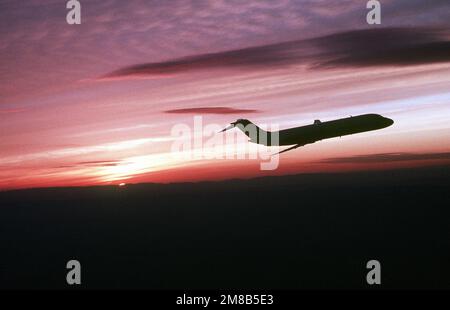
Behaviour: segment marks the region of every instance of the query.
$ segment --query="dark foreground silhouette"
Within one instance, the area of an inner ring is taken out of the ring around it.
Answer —
[[[318,288],[366,288],[366,261],[373,259],[380,260],[382,268],[382,288],[450,288],[449,187],[450,167],[405,170],[335,174],[315,174],[203,183],[162,185],[146,184],[115,187],[36,189],[0,193],[0,288],[66,288],[66,262],[72,259],[80,260],[82,268],[82,288],[280,288],[295,289]]]

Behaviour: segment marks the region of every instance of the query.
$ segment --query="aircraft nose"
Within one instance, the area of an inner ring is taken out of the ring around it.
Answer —
[[[386,126],[387,127],[391,126],[394,122],[393,120],[389,118],[385,118]]]

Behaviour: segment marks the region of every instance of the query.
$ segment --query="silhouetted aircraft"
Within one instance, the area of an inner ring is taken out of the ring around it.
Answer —
[[[273,132],[269,132],[260,128],[247,119],[239,119],[220,132],[223,132],[232,128],[237,127],[245,133],[250,138],[250,142],[261,144],[267,146],[282,146],[295,145],[278,153],[283,153],[311,143],[325,139],[380,129],[390,126],[395,122],[391,119],[387,118],[377,114],[366,114],[362,115],[324,122],[316,119],[312,125],[302,126]]]

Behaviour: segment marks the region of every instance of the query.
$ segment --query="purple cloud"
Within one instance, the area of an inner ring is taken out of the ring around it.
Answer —
[[[249,109],[240,109],[224,107],[199,107],[197,108],[192,108],[176,109],[164,111],[165,113],[176,114],[225,114],[223,115],[229,114],[254,113],[258,113],[261,111]]]
[[[381,28],[377,29],[356,30],[329,35],[313,39],[293,41],[215,53],[203,54],[160,62],[138,64],[118,69],[98,79],[102,80],[139,78],[152,78],[168,76],[190,72],[219,68],[228,69],[237,67],[242,68],[254,69],[283,66],[304,63],[308,64],[313,68],[321,67],[325,68],[339,66],[408,65],[450,61],[450,42],[447,38],[449,31],[437,29],[405,28]]]

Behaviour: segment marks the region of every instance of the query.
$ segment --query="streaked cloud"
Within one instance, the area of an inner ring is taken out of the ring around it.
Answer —
[[[301,48],[302,41],[291,42],[261,46],[223,52],[207,54],[203,54],[176,59],[169,61],[139,64],[119,69],[99,78],[99,80],[111,80],[124,78],[163,77],[183,73],[222,68],[245,67],[264,68],[296,62],[300,61],[300,54],[298,49]]]
[[[15,156],[0,158],[0,165],[13,164],[20,164],[27,161],[47,159],[60,159],[65,157],[87,155],[94,153],[107,153],[136,148],[145,144],[153,142],[154,138],[144,138],[140,139],[128,140],[96,145],[73,147],[51,150],[44,152],[25,154],[19,156]]]
[[[322,163],[355,164],[365,164],[388,163],[394,162],[415,161],[440,161],[444,160],[446,161],[450,160],[450,152],[440,152],[438,153],[385,153],[364,155],[360,155],[344,157],[338,157],[325,159],[321,161]]]
[[[225,107],[198,107],[196,108],[190,108],[176,109],[164,111],[165,113],[176,114],[200,114],[198,115],[205,114],[225,114],[223,115],[229,114],[252,113],[256,113],[260,112],[260,111],[252,109],[241,109]]]
[[[381,66],[386,65],[401,66],[434,63],[445,62],[450,61],[450,31],[447,29],[436,29],[425,28],[410,27],[406,28],[387,28],[360,30],[334,34],[312,40],[323,52],[323,57],[319,56],[318,66],[326,68],[335,67],[350,67]]]
[[[62,165],[55,168],[74,168],[82,166],[95,167],[113,167],[118,165],[122,162],[118,160],[107,160],[101,161],[103,160],[100,160],[96,161],[88,161],[80,162],[64,165]]]
[[[3,114],[19,113],[22,112],[26,111],[26,109],[0,109],[0,115]]]
[[[352,66],[360,67],[390,65],[399,66],[450,61],[450,42],[447,38],[448,31],[440,29],[394,28],[357,30],[344,32],[308,40],[293,41],[215,53],[202,54],[161,62],[139,64],[119,69],[99,78],[99,80],[115,80],[135,78],[150,78],[172,76],[179,74],[215,69],[229,69],[238,68],[250,70],[264,69],[292,65],[306,64],[313,68],[322,67],[327,68],[341,66],[345,67]]]

